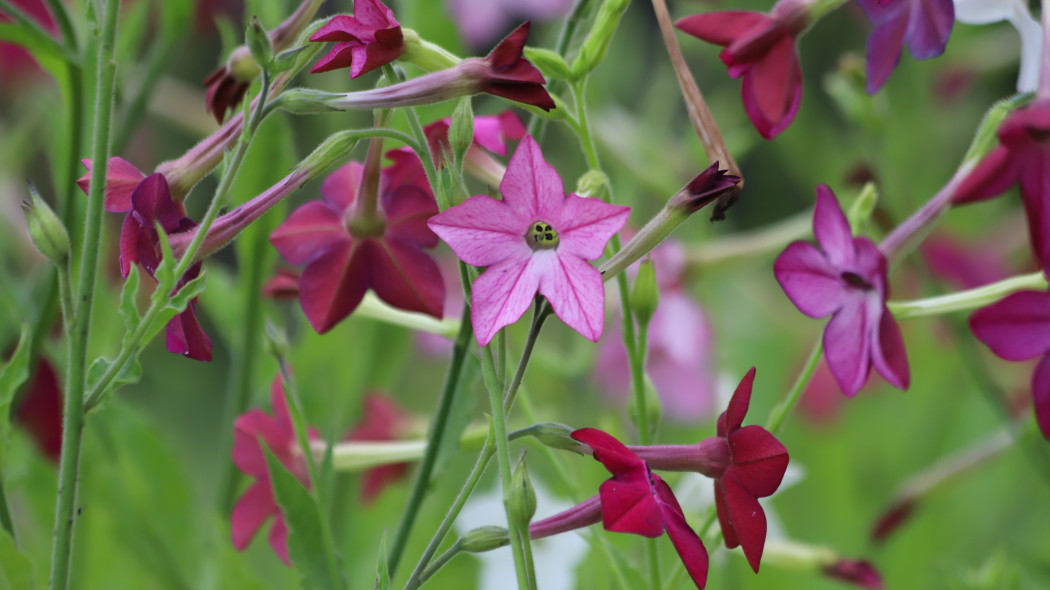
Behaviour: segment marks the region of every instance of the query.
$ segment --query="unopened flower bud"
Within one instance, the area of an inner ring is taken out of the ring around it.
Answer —
[[[646,259],[640,263],[638,273],[630,297],[631,308],[638,322],[643,325],[648,325],[659,303],[659,294],[655,274],[655,266],[651,259]]]
[[[590,448],[571,438],[571,434],[575,429],[563,424],[551,422],[535,424],[531,429],[533,437],[538,441],[548,447],[556,449],[565,450],[585,455],[590,453]]]
[[[574,78],[572,70],[559,53],[548,49],[538,48],[526,48],[524,51],[526,58],[536,66],[546,78],[557,79],[565,79],[569,80]]]
[[[44,257],[54,264],[59,265],[64,263],[68,259],[70,248],[70,240],[65,227],[59,218],[40,196],[34,186],[30,185],[31,202],[23,202],[22,206],[26,217],[29,234],[34,244]]]
[[[863,227],[871,217],[878,199],[878,193],[874,182],[867,182],[862,188],[860,193],[848,211],[847,216],[853,235],[861,235]]]
[[[471,97],[463,97],[459,101],[452,115],[448,133],[449,143],[457,163],[463,163],[466,152],[473,142],[474,130],[474,118]]]
[[[285,90],[274,101],[277,106],[284,110],[294,114],[317,114],[342,110],[332,105],[330,101],[340,97],[341,95],[310,88],[301,87]]]
[[[246,31],[246,38],[247,44],[256,63],[260,65],[264,68],[268,68],[273,58],[274,51],[272,41],[269,34],[262,26],[257,16],[253,16]]]
[[[509,535],[507,529],[495,526],[484,526],[472,530],[463,535],[459,541],[460,546],[463,551],[471,553],[480,553],[496,549],[505,546],[509,544]]]
[[[572,66],[572,74],[574,78],[578,79],[593,71],[604,59],[620,19],[629,5],[629,0],[606,0],[602,3],[591,29],[583,43],[577,56]]]
[[[537,505],[535,493],[529,477],[524,457],[522,456],[511,475],[511,487],[504,493],[508,519],[514,519],[520,527],[527,527],[536,511]]]
[[[578,178],[575,192],[583,197],[590,198],[597,198],[606,201],[608,200],[610,182],[607,175],[603,172],[599,170],[590,170]]]

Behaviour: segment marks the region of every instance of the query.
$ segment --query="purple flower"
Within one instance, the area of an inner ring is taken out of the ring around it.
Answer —
[[[819,185],[813,227],[819,248],[805,242],[794,242],[784,250],[775,262],[774,274],[788,297],[805,315],[814,318],[832,316],[824,332],[823,345],[825,359],[844,393],[851,396],[862,387],[872,366],[893,386],[904,389],[909,386],[910,376],[904,343],[897,323],[886,307],[888,292],[886,259],[874,243],[866,237],[852,237],[849,224],[835,196],[827,186]]]
[[[315,33],[309,40],[337,42],[334,48],[311,68],[311,74],[349,67],[351,79],[396,60],[404,51],[402,30],[392,11],[379,0],[354,0],[353,16],[337,15]]]
[[[420,160],[414,156],[410,159],[399,159],[381,173],[377,188],[366,187],[362,164],[352,161],[331,174],[321,186],[323,201],[312,201],[298,208],[270,236],[271,242],[289,264],[306,265],[299,282],[301,306],[311,325],[320,333],[326,332],[354,311],[369,288],[373,289],[379,298],[397,308],[441,317],[445,293],[444,284],[436,264],[423,250],[437,246],[438,239],[424,222],[438,211],[428,184],[416,182],[423,176]],[[357,204],[364,201],[364,190],[379,190],[377,208],[367,219],[361,216]]]
[[[1021,361],[1042,356],[1032,376],[1031,386],[1037,422],[1045,438],[1050,439],[1050,293],[1031,291],[1022,291],[1010,295],[998,302],[975,312],[970,319],[970,326],[975,336],[998,356],[1009,361]]]
[[[604,322],[604,292],[600,273],[586,261],[601,257],[607,242],[626,222],[630,208],[611,205],[600,200],[565,193],[559,174],[545,161],[538,145],[530,136],[525,136],[512,157],[500,186],[503,201],[480,194],[431,218],[428,226],[448,244],[460,259],[471,265],[488,267],[474,283],[471,315],[477,341],[482,346],[486,345],[499,329],[518,320],[531,304],[537,292],[547,298],[557,316],[586,338],[596,342],[601,335]]]
[[[914,58],[921,60],[937,57],[942,54],[948,41],[955,18],[955,12],[952,0],[857,0],[871,22],[873,29],[867,44],[867,92],[872,95],[883,86],[900,60],[905,42]]]

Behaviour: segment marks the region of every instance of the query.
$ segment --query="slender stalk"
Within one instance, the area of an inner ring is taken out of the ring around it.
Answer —
[[[898,226],[880,243],[879,247],[887,258],[894,262],[906,256],[931,229],[933,225],[950,207],[956,189],[976,164],[976,162],[968,162],[959,167],[953,176],[946,185],[910,217]]]
[[[10,536],[16,548],[19,548],[18,536],[12,520],[11,511],[3,483],[4,479],[3,474],[2,465],[0,465],[0,525]]]
[[[537,301],[534,307],[534,314],[518,366],[510,382],[506,384],[503,397],[503,403],[504,411],[509,414],[513,406],[527,367],[544,321],[552,312],[550,305],[545,302]]]
[[[577,27],[579,23],[583,18],[584,12],[592,0],[577,0],[571,13],[567,16],[559,33],[554,49],[555,52],[564,57]],[[539,142],[546,120],[538,114],[534,112],[530,118],[527,129],[527,134],[535,137]]]
[[[815,344],[807,361],[784,401],[774,408],[767,423],[767,430],[776,436],[782,428],[787,417],[794,408],[811,379],[820,360],[822,349],[822,343],[819,339]]]
[[[84,415],[84,395],[87,367],[87,350],[100,250],[104,187],[110,143],[110,132],[116,70],[115,51],[119,5],[118,0],[108,0],[105,5],[96,59],[97,71],[92,157],[97,166],[93,167],[86,217],[82,259],[75,300],[70,292],[59,295],[72,303],[73,317],[69,322],[67,371],[61,457],[59,471],[54,533],[50,574],[50,587],[54,590],[64,590],[68,587],[73,545],[73,535],[79,479],[79,467]]]
[[[462,551],[462,546],[460,542],[457,542],[433,561],[419,577],[420,584],[428,580],[453,558]],[[412,587],[418,587],[418,585]]]
[[[465,303],[461,314],[460,329],[455,341],[452,357],[439,403],[427,437],[427,448],[412,488],[410,496],[387,557],[390,577],[393,578],[404,552],[408,539],[429,486],[454,400],[472,332],[469,306]]]
[[[1048,286],[1047,280],[1042,271],[1028,274],[1012,277],[986,285],[945,295],[909,301],[891,301],[886,304],[896,319],[906,319],[945,314],[953,312],[973,309],[989,305],[1014,292],[1022,290],[1045,290]]]

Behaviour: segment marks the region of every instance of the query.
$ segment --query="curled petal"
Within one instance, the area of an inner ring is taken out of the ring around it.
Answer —
[[[802,85],[801,69],[796,52],[794,37],[784,37],[771,48],[763,58],[753,64],[743,76],[741,92],[745,110],[755,127],[763,138],[771,139],[786,129],[794,119],[801,103]]]
[[[614,475],[632,473],[645,465],[644,461],[614,437],[603,431],[592,428],[583,428],[575,431],[571,434],[572,438],[588,446],[592,449],[595,459]]]
[[[212,344],[211,340],[201,327],[195,312],[196,303],[191,302],[185,310],[174,317],[166,326],[166,349],[170,352],[182,355],[197,361],[208,362],[212,361]]]
[[[706,585],[709,563],[707,551],[698,535],[688,524],[677,501],[668,485],[661,479],[656,482],[655,487],[657,495],[663,505],[663,516],[667,533],[692,580],[701,589]]]
[[[997,196],[1005,192],[1018,181],[1020,173],[1017,159],[1012,156],[1009,149],[1000,145],[994,148],[969,174],[956,190],[952,200],[956,204],[962,204],[986,199]]]
[[[742,486],[753,496],[757,498],[770,496],[778,489],[783,479],[789,460],[787,450],[774,435],[761,426],[751,425],[740,428],[728,438],[732,456],[733,470]]]

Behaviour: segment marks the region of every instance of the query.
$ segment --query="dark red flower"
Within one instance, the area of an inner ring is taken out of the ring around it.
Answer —
[[[132,164],[119,157],[110,157],[107,164],[104,194],[104,207],[106,211],[118,213],[125,213],[132,210],[131,195],[146,176]],[[89,170],[86,174],[77,180],[77,184],[85,194],[89,194],[89,188],[92,164],[90,159],[81,159],[82,163]]]
[[[59,379],[52,365],[45,357],[41,356],[15,411],[14,422],[26,430],[42,453],[51,460],[57,463],[60,458],[61,450],[63,413],[62,406],[63,395]]]
[[[294,270],[285,268],[278,268],[273,277],[264,284],[262,288],[262,294],[267,297],[276,300],[291,300],[298,299],[299,295],[299,287],[300,273]]]
[[[884,587],[882,577],[872,564],[866,561],[840,559],[833,564],[822,569],[823,573],[830,578],[862,588],[880,590]]]
[[[242,101],[255,75],[247,76],[238,75],[237,69],[227,63],[220,66],[205,78],[202,84],[206,89],[205,103],[207,112],[211,114],[220,125],[223,121],[227,111],[233,111]],[[235,52],[231,59],[241,59]],[[246,52],[248,48],[240,48]],[[251,59],[250,52],[246,56]]]
[[[363,405],[364,409],[361,420],[348,434],[344,440],[349,441],[395,441],[401,438],[400,433],[406,424],[407,416],[391,397],[379,394],[370,394],[365,396]],[[364,473],[361,495],[363,503],[371,503],[376,499],[386,486],[405,478],[411,463],[402,462],[367,469]]]
[[[546,111],[553,109],[556,105],[544,87],[545,79],[537,68],[522,55],[531,24],[527,21],[514,30],[495,47],[483,61],[489,67],[482,77],[481,90],[491,94],[538,107]]]
[[[336,42],[335,46],[311,68],[311,72],[316,73],[349,67],[351,79],[398,59],[404,51],[402,30],[392,11],[379,0],[354,0],[353,16],[339,15],[334,17],[309,39],[316,42]]]
[[[645,461],[609,434],[596,429],[586,428],[573,431],[572,438],[590,447],[596,459],[613,475],[599,486],[599,494],[603,526],[608,531],[632,533],[651,538],[660,536],[666,531],[691,578],[698,588],[703,588],[706,583],[709,560],[704,544],[686,521],[681,508],[669,486],[657,475],[652,473]]]

